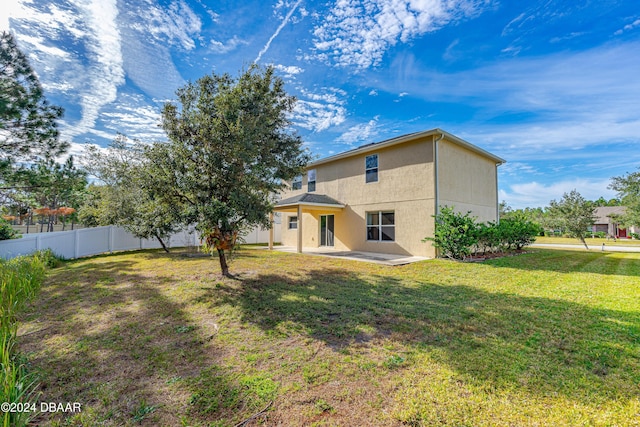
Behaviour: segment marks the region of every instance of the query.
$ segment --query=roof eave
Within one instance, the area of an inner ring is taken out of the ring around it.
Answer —
[[[453,142],[494,161],[498,166],[507,162],[506,160],[492,154],[485,150],[459,138],[439,128],[413,133],[390,139],[386,141],[371,144],[342,153],[341,153],[312,162],[308,164],[307,169],[312,168],[324,164],[338,160],[379,150],[385,148],[404,143],[413,140],[441,134]]]
[[[276,205],[275,204],[274,209],[283,208],[288,208],[300,206],[309,206],[320,207],[343,209],[346,205],[340,204],[326,204],[322,203],[304,202],[294,202],[296,203],[292,203],[280,205]]]

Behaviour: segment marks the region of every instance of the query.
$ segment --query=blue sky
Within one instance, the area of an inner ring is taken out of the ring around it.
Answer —
[[[149,142],[166,138],[158,126],[161,104],[174,98],[175,89],[210,72],[237,74],[253,62],[274,65],[287,84],[287,90],[299,99],[292,120],[311,152],[320,157],[403,134],[439,127],[508,160],[500,169],[499,196],[513,207],[544,206],[575,188],[589,199],[616,196],[607,186],[611,177],[634,171],[640,164],[640,8],[636,0],[563,1],[559,0],[502,1],[494,0],[308,0],[246,1],[74,0],[68,1],[4,0],[0,16],[0,27],[11,30],[36,69],[50,102],[64,107],[63,138],[73,143],[72,152],[79,153],[86,142],[106,146],[118,132]]]

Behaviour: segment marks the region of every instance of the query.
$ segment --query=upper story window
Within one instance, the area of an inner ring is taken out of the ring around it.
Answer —
[[[378,157],[377,153],[372,155],[366,156],[365,161],[365,169],[366,183],[373,182],[378,182]]]
[[[316,171],[317,170],[313,169],[308,171],[307,182],[308,188],[308,192],[314,192],[316,189]]]
[[[300,176],[297,176],[293,179],[291,187],[292,187],[292,190],[298,190],[302,189],[302,175],[298,175]]]

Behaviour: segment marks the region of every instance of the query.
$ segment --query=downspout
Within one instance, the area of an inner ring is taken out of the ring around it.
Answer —
[[[434,163],[434,199],[435,207],[434,211],[437,216],[439,209],[439,192],[438,169],[438,142],[444,138],[444,133],[441,133],[440,136],[433,141],[434,145],[433,151]]]
[[[498,224],[500,223],[499,200],[498,176],[498,168],[500,165],[500,163],[496,163],[495,168],[496,198],[496,223]]]
[[[434,214],[437,215],[439,211],[439,193],[438,170],[438,142],[444,138],[444,133],[441,133],[438,138],[434,138],[433,143],[433,153],[434,175]],[[436,259],[440,255],[439,251],[436,247],[435,252]],[[434,221],[434,233],[435,231],[435,219]]]
[[[496,193],[496,222],[498,223],[500,222],[499,201],[499,195],[498,174],[498,167],[505,163],[505,161],[502,161],[495,164],[495,173]]]

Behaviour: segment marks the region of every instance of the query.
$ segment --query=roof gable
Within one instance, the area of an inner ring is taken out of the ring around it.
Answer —
[[[380,149],[390,147],[428,137],[446,138],[447,140],[489,159],[500,165],[507,161],[487,151],[438,128],[430,130],[412,133],[396,137],[383,141],[366,144],[350,150],[312,162],[306,167],[310,169],[323,164],[343,159],[372,152]]]

